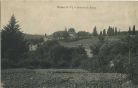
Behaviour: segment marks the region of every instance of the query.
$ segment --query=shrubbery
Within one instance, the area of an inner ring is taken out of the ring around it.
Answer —
[[[81,64],[82,60],[86,59],[88,58],[85,51],[83,47],[69,48],[62,46],[55,40],[51,40],[53,41],[48,41],[41,45],[39,47],[36,51],[30,52],[28,54],[28,58],[24,61],[27,63],[24,63],[26,67],[37,68],[79,68]]]
[[[99,64],[99,67],[98,67],[92,63],[92,65],[96,66],[97,68],[98,69],[100,69],[100,72],[112,72],[123,73],[128,74],[129,78],[130,79],[136,83],[138,80],[137,75],[138,77],[138,72],[137,68],[138,66],[138,62],[137,64],[138,59],[136,59],[138,56],[138,35],[130,35],[123,38],[119,38],[121,39],[114,41],[108,40],[101,43],[100,41],[97,45],[93,46],[92,47],[93,53],[94,55],[93,60],[97,59]],[[98,71],[97,69],[97,73]]]

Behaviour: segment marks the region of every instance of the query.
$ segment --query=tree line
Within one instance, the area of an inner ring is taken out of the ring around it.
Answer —
[[[96,26],[95,26],[93,30],[93,31],[92,35],[95,36],[99,36],[97,35],[104,36],[114,36],[121,35],[120,29],[116,29],[118,28],[116,27],[109,26],[107,30],[105,29],[104,28],[102,32],[101,30],[99,34],[98,34]],[[134,24],[131,30],[131,27],[129,25],[129,29],[127,33],[127,34],[132,35],[136,35],[136,31],[135,26]]]
[[[64,31],[57,31],[52,34],[52,35],[55,39],[62,40],[69,40],[70,38],[70,34],[75,37],[72,39],[76,39],[89,38],[95,36],[115,36],[126,35],[130,34],[128,35],[136,35],[136,31],[135,26],[136,25],[133,25],[132,30],[130,26],[128,32],[120,32],[120,29],[116,27],[109,26],[107,29],[103,29],[102,32],[101,30],[99,34],[97,31],[97,27],[96,26],[94,27],[92,32],[90,33],[91,32],[81,31],[76,32],[75,29],[76,28],[69,28],[68,31],[66,27]]]

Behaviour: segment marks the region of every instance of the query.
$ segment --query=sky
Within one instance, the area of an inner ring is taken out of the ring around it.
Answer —
[[[14,14],[17,20],[21,27],[21,31],[25,33],[32,34],[50,34],[56,31],[66,30],[64,29],[66,28],[68,29],[72,27],[78,32],[79,31],[83,31],[92,32],[92,31],[95,25],[97,28],[98,32],[104,29],[106,29],[110,26],[115,26],[122,31],[127,31],[129,26],[131,26],[136,25],[136,29],[138,29],[138,2],[118,1],[106,1],[102,2],[98,1],[79,1],[81,2],[75,1],[69,1],[43,0],[2,0],[1,3],[1,27],[2,27],[7,24],[12,14]]]

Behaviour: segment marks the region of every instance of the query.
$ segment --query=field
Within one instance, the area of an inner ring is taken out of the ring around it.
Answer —
[[[4,88],[120,88],[122,84],[126,79],[126,75],[125,74],[113,73],[91,73],[87,71],[80,69],[10,69],[8,70],[2,70],[2,83]]]

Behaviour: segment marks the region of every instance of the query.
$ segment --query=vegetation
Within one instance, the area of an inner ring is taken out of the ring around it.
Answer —
[[[29,51],[28,50],[27,44],[24,38],[23,34],[20,30],[20,27],[15,18],[14,15],[13,15],[10,20],[9,23],[10,24],[8,24],[2,29],[1,36],[1,50],[2,54],[1,56],[2,60],[1,58],[2,64],[2,68],[8,68],[12,67],[13,68],[20,67],[19,65],[21,60],[25,58],[24,55],[25,57],[25,52]]]
[[[134,25],[131,31],[131,27],[129,27],[129,31],[124,33],[117,30],[117,27],[113,27],[109,26],[108,30],[104,29],[104,30],[100,32],[100,36],[97,32],[96,26],[94,27],[93,32],[92,34],[89,33],[84,31],[80,31],[76,33],[74,28],[70,28],[67,32],[66,28],[65,31],[58,31],[54,33],[53,32],[53,37],[59,39],[48,40],[50,41],[43,42],[43,39],[32,40],[28,40],[26,41],[23,34],[20,30],[19,24],[17,24],[17,22],[14,16],[15,15],[13,15],[10,20],[8,25],[3,28],[1,33],[2,37],[2,69],[13,68],[27,68],[31,69],[42,68],[64,68],[68,69],[77,68],[89,70],[90,72],[119,73],[127,74],[130,77],[128,78],[134,82],[132,83],[138,84],[138,69],[137,71],[138,65],[138,37],[137,32]],[[38,44],[38,48],[34,51],[28,51],[28,44],[31,44],[30,43],[34,44]],[[62,42],[57,40],[61,39],[75,39],[73,38],[82,39],[77,41],[71,42]],[[91,51],[92,51],[93,57],[88,57],[86,53],[86,47],[90,47]],[[30,78],[32,73],[34,75],[32,76],[37,78],[35,71],[30,74],[30,72],[28,72],[23,74],[28,75],[29,75]],[[31,80],[27,78],[24,79],[28,81],[24,81],[25,83]],[[22,73],[19,72],[20,73],[16,75],[21,77]],[[8,71],[7,75],[11,75]],[[35,85],[35,82],[33,82],[32,85]],[[87,38],[88,39],[83,39],[83,38]],[[17,87],[12,87],[15,88],[19,88]],[[29,85],[31,84],[27,84],[27,86]],[[15,77],[16,79],[16,76],[12,76]],[[63,80],[58,79],[61,81]],[[23,85],[22,82],[21,85]]]
[[[39,47],[36,51],[32,52],[29,53],[28,57],[25,62],[29,64],[27,65],[26,66],[30,65],[29,66],[29,67],[32,66],[30,67],[37,68],[68,68],[79,67],[80,63],[83,59],[83,58],[87,57],[87,56],[83,48],[82,47],[70,48],[65,47],[60,45],[57,41],[53,40],[54,41],[48,41]]]
[[[93,30],[93,36],[97,36],[98,35],[96,25]]]
[[[81,39],[84,38],[89,38],[90,37],[90,33],[88,32],[83,31],[79,31],[77,34],[79,39],[80,37]]]
[[[75,32],[75,29],[73,28],[69,28],[68,32]]]
[[[97,67],[97,63],[95,66],[97,69],[99,66],[100,71],[103,72],[111,72],[124,73],[129,74],[129,76],[131,80],[135,80],[135,84],[137,82],[136,79],[137,79],[136,75],[138,71],[137,68],[138,62],[137,64],[138,59],[136,59],[137,57],[138,48],[136,47],[138,47],[137,42],[138,44],[138,37],[137,35],[135,36],[126,36],[126,37],[119,40],[113,41],[108,41],[110,40],[106,41],[102,42],[102,43],[100,42],[96,45],[92,47],[93,52],[94,56],[93,58],[95,58],[92,60],[98,60],[99,65]],[[132,66],[132,64],[134,65],[136,66]]]
[[[100,73],[98,74],[93,73],[89,73],[89,72],[76,69],[69,69],[71,70],[64,69],[60,70],[48,69],[29,70],[25,69],[9,69],[11,70],[6,70],[2,71],[2,81],[4,85],[2,86],[5,88],[68,88],[85,88],[90,87],[90,88],[95,86],[100,87],[112,88],[114,86],[115,88],[119,88],[124,80],[125,80],[125,75],[117,74],[112,74],[106,73],[101,75]],[[120,81],[117,80],[120,79]]]

